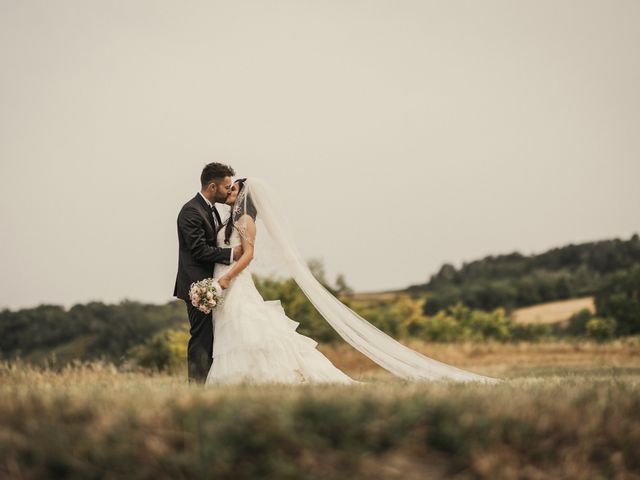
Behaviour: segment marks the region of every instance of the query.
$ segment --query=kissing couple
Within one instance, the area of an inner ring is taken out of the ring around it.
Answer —
[[[419,381],[445,380],[497,383],[501,380],[463,370],[430,358],[403,345],[374,326],[342,303],[315,278],[301,257],[287,229],[283,215],[275,205],[273,192],[263,180],[251,177],[232,180],[236,173],[232,167],[219,163],[210,163],[203,168],[200,178],[200,191],[181,208],[177,220],[179,256],[174,296],[185,301],[190,325],[190,338],[188,346],[188,382],[207,385],[244,383],[255,384],[363,383],[350,377],[332,364],[317,348],[317,342],[297,332],[298,322],[287,316],[279,301],[265,301],[254,284],[250,267],[256,248],[255,242],[258,230],[276,245],[279,260],[317,310],[344,340],[383,368],[401,378]],[[208,278],[215,278],[222,289],[222,302],[207,313],[194,306],[190,297],[191,284]],[[215,203],[225,204],[230,207],[230,216],[223,223]]]

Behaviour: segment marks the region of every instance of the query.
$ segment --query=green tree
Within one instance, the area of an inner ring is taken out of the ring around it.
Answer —
[[[344,274],[339,274],[336,279],[335,285],[335,290],[337,294],[342,295],[349,295],[353,293],[353,289],[347,284]]]
[[[640,333],[640,264],[629,270],[618,272],[610,277],[597,292],[595,296],[595,302],[597,315],[601,317],[613,317],[617,322],[617,333],[620,335],[628,335]]]

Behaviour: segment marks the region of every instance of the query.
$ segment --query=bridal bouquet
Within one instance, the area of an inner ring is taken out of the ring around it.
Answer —
[[[193,306],[196,307],[201,311],[206,314],[210,313],[215,307],[221,304],[223,300],[222,293],[222,289],[217,281],[212,278],[208,278],[192,283],[190,288],[189,295]]]

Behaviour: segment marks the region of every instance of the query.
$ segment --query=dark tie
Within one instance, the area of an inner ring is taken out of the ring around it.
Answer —
[[[212,205],[211,208],[211,213],[213,218],[214,224],[215,229],[217,230],[218,228],[218,224],[217,217],[215,214],[214,209],[215,211],[215,206]]]

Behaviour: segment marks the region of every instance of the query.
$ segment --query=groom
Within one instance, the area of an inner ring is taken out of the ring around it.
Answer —
[[[178,271],[174,291],[174,296],[186,302],[190,326],[190,339],[188,345],[188,378],[190,383],[204,383],[212,363],[213,343],[213,317],[215,310],[208,314],[203,313],[191,304],[189,293],[191,283],[213,276],[215,263],[229,264],[240,257],[242,253],[241,247],[231,248],[220,248],[217,244],[217,232],[222,226],[221,219],[214,203],[224,203],[230,194],[232,185],[231,178],[235,173],[231,167],[218,163],[210,163],[204,167],[201,176],[201,190],[183,206],[178,216],[177,223],[179,247]]]

